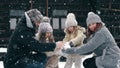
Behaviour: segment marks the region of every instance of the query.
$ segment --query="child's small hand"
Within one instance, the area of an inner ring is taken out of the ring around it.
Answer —
[[[67,43],[64,43],[63,49],[65,50],[72,47],[70,45],[69,42],[65,42]]]
[[[63,42],[62,41],[58,41],[57,43],[56,41],[56,47],[57,49],[61,49],[63,46]]]

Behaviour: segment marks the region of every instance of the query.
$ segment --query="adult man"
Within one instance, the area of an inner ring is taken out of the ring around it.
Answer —
[[[4,64],[5,68],[44,68],[45,66],[46,58],[47,58],[45,54],[41,52],[52,51],[55,49],[56,45],[55,43],[40,43],[36,40],[34,38],[36,32],[35,32],[37,27],[42,20],[43,16],[40,11],[39,11],[36,9],[32,9],[28,11],[27,11],[18,23],[16,27],[14,32],[11,37],[10,40],[8,47],[7,53],[5,57]],[[58,47],[59,49],[59,44]]]

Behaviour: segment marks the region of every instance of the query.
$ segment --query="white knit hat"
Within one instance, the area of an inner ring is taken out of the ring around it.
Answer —
[[[43,17],[43,19],[42,23],[40,23],[38,30],[39,34],[40,33],[53,32],[52,26],[50,24],[50,19],[47,17]]]
[[[67,16],[67,18],[65,24],[66,29],[67,28],[71,26],[77,26],[78,24],[76,20],[75,15],[73,13],[69,13]]]
[[[87,18],[86,23],[87,21],[87,26],[88,26],[93,23],[100,23],[104,24],[101,19],[98,15],[92,12],[89,12]]]

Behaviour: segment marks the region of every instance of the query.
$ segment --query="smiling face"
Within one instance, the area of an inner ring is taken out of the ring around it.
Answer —
[[[51,32],[46,32],[46,36],[47,38],[51,36]]]
[[[95,23],[93,23],[88,26],[91,31],[95,31],[96,25],[98,24]]]
[[[68,29],[67,27],[68,31],[72,33],[74,31],[74,27],[72,26],[68,27]]]

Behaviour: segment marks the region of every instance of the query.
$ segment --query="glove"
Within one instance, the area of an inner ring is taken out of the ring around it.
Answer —
[[[62,41],[58,41],[57,43],[56,41],[56,48],[54,49],[58,49],[58,50],[62,48],[63,46],[63,42]]]
[[[71,48],[71,45],[70,47],[69,42],[66,42],[63,47],[64,51],[65,50],[69,48]]]

